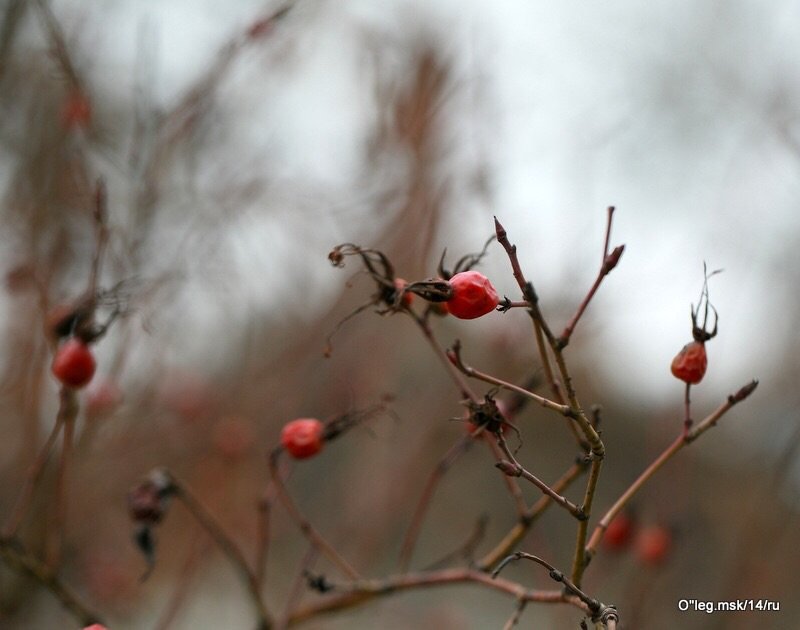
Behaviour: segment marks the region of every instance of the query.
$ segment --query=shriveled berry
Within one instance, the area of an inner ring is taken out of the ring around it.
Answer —
[[[281,433],[281,444],[291,456],[298,460],[312,457],[321,451],[324,445],[323,434],[324,426],[321,421],[311,418],[300,418],[291,421],[284,426]]]
[[[486,276],[476,271],[472,270],[458,273],[452,277],[449,281],[453,289],[453,297],[447,301],[447,307],[450,313],[459,319],[472,319],[480,317],[494,310],[500,302],[498,294]]]
[[[698,384],[703,378],[707,368],[707,356],[704,342],[699,341],[693,341],[683,347],[673,360],[671,366],[672,374],[677,378],[689,384]]]
[[[611,550],[620,550],[626,548],[630,542],[635,529],[633,520],[626,513],[622,512],[617,515],[609,524],[603,538],[603,542],[606,547]]]
[[[671,549],[672,543],[672,536],[669,529],[660,525],[653,525],[641,530],[636,540],[636,551],[638,559],[644,564],[655,565],[663,563],[667,558]]]
[[[94,375],[96,368],[96,362],[88,345],[78,338],[73,337],[64,342],[56,351],[51,367],[53,375],[62,383],[70,387],[79,388],[88,384]]]
[[[130,491],[128,495],[128,504],[129,514],[132,520],[140,523],[153,524],[160,522],[164,515],[166,508],[166,502],[162,491],[155,485],[148,481],[146,481],[141,484]]]

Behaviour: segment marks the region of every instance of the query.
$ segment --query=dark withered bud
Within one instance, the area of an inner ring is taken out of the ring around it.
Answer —
[[[141,576],[141,581],[145,581],[152,572],[155,566],[155,537],[151,527],[148,525],[140,525],[135,530],[133,538],[135,544],[137,548],[143,555],[147,566],[145,573]]]
[[[173,484],[167,473],[157,468],[142,482],[128,493],[128,506],[131,519],[140,524],[151,525],[159,523],[162,519],[167,509],[170,497],[174,490]]]

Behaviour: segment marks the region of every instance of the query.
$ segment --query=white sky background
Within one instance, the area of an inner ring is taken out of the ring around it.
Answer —
[[[592,350],[617,362],[616,384],[645,399],[677,390],[667,368],[675,352],[689,340],[689,304],[699,293],[703,260],[726,271],[712,280],[712,298],[722,315],[720,337],[709,346],[711,365],[706,383],[712,401],[755,376],[773,376],[782,351],[795,337],[800,223],[800,3],[792,1],[566,1],[306,1],[274,42],[242,57],[216,104],[222,127],[203,152],[196,197],[176,204],[204,203],[209,214],[224,206],[224,188],[270,173],[272,201],[284,194],[287,211],[306,211],[308,258],[298,264],[274,235],[284,224],[259,212],[258,200],[220,236],[219,251],[227,250],[244,273],[245,294],[257,303],[281,302],[277,271],[266,288],[263,269],[300,264],[314,293],[331,300],[337,289],[324,256],[335,242],[369,238],[353,188],[360,172],[363,146],[375,120],[373,86],[364,79],[364,40],[378,41],[387,48],[385,72],[397,72],[392,60],[425,33],[432,34],[455,65],[453,106],[445,133],[452,150],[451,173],[485,159],[489,170],[490,200],[457,199],[451,223],[473,249],[491,232],[491,214],[501,216],[543,298],[560,293],[578,301],[597,273],[607,204],[618,206],[612,242],[628,245],[619,268],[608,278],[585,322],[597,340]],[[89,2],[58,0],[52,4],[68,33],[77,34],[76,50],[94,91],[123,112],[131,106],[138,76],[156,108],[167,108],[207,66],[223,42],[250,23],[264,4],[249,0],[224,3],[198,0]],[[191,287],[184,297],[200,315],[184,333],[188,342],[198,329],[222,325],[213,290]],[[498,289],[514,294],[506,260],[496,251],[487,264],[499,274]],[[357,235],[341,224],[344,217],[361,230]]]

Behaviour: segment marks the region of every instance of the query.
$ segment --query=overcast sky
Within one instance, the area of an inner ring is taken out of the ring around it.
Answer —
[[[427,37],[452,64],[451,100],[446,104],[447,169],[454,174],[485,165],[489,193],[450,209],[462,242],[480,243],[491,230],[491,214],[502,218],[541,292],[579,300],[597,271],[607,204],[618,207],[612,242],[627,244],[623,261],[604,286],[595,305],[598,317],[586,320],[599,339],[593,349],[618,361],[620,378],[646,397],[675,386],[668,374],[669,360],[689,338],[689,305],[700,292],[703,262],[726,271],[712,280],[712,299],[722,315],[719,338],[710,348],[709,390],[724,392],[754,376],[772,374],[796,322],[800,220],[800,84],[796,81],[800,48],[800,2],[670,0],[644,3],[625,0],[596,3],[572,1],[303,1],[273,39],[239,59],[214,106],[221,125],[203,150],[196,189],[212,211],[224,194],[220,189],[270,174],[272,202],[309,213],[315,232],[307,237],[309,281],[323,302],[335,297],[324,255],[333,243],[362,237],[343,226],[342,217],[357,218],[362,207],[354,185],[363,169],[363,146],[377,117],[373,83],[365,79],[366,44],[381,48],[381,73],[399,72],[404,50]],[[101,103],[117,108],[123,121],[137,97],[155,109],[167,109],[210,64],[220,46],[251,23],[265,5],[251,0],[223,3],[197,0],[88,2],[57,0],[52,4]],[[281,219],[259,211],[259,198],[219,236],[242,271],[246,295],[262,304],[280,289],[279,272],[265,289],[262,269],[289,263],[280,242],[264,249]],[[209,311],[197,326],[221,326],[211,290],[204,292]],[[487,268],[505,271],[507,262],[495,251]],[[495,284],[513,295],[512,279],[508,273]],[[202,286],[184,297],[200,300]],[[132,128],[113,130],[124,138]]]

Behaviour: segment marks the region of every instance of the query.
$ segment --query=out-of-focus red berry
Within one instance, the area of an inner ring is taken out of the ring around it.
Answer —
[[[107,630],[109,629],[105,626],[101,624],[92,624],[92,625],[84,627],[83,630]]]
[[[96,600],[106,603],[120,603],[132,595],[136,587],[136,579],[132,573],[120,557],[119,553],[113,553],[109,551],[95,551],[88,553],[82,563],[82,575],[88,590]],[[102,627],[98,624],[90,628]]]
[[[67,97],[62,110],[62,119],[64,126],[68,129],[86,128],[89,124],[91,119],[91,105],[89,100],[85,94],[79,90],[73,90]]]
[[[671,549],[672,543],[672,536],[669,529],[660,525],[653,525],[641,530],[637,536],[635,548],[638,559],[644,564],[653,565],[658,565],[663,563],[667,558]]]
[[[700,382],[704,376],[707,368],[707,355],[704,342],[698,341],[693,341],[683,347],[673,360],[671,366],[672,374],[677,378],[689,384],[696,384]]]
[[[311,418],[298,418],[286,424],[281,433],[281,444],[291,456],[297,459],[304,459],[314,456],[322,450],[324,444],[323,435],[324,426],[321,421]]]
[[[123,399],[123,394],[119,387],[113,381],[106,379],[101,379],[94,382],[87,388],[85,400],[85,407],[87,416],[95,418],[111,414],[121,403]]]
[[[56,351],[51,367],[53,375],[62,383],[70,387],[77,388],[83,387],[91,381],[96,369],[96,362],[90,348],[81,340],[73,337],[64,342]]]
[[[499,303],[499,295],[486,276],[476,271],[464,271],[453,276],[449,281],[453,289],[453,296],[447,303],[449,312],[456,317],[462,319],[472,319],[480,317],[494,310]]]
[[[221,419],[214,425],[212,436],[214,446],[218,453],[228,460],[237,460],[246,454],[254,444],[254,434],[252,426],[246,419],[236,416],[229,416]]]
[[[632,518],[624,512],[621,512],[610,522],[606,530],[603,538],[603,542],[606,547],[611,550],[621,550],[627,547],[632,539],[635,527]]]
[[[164,378],[158,394],[159,402],[169,411],[188,423],[193,423],[207,418],[214,413],[217,401],[214,390],[207,380],[198,374],[176,370],[168,373]]]

